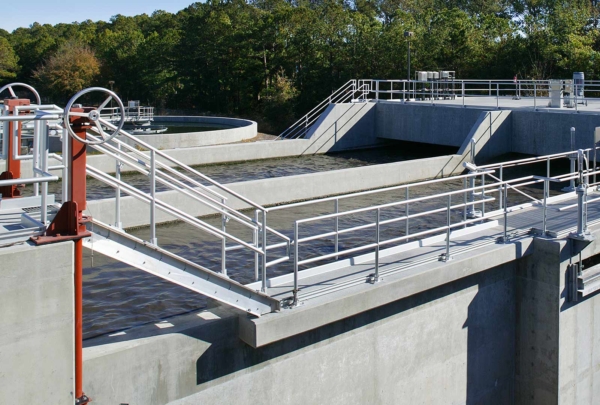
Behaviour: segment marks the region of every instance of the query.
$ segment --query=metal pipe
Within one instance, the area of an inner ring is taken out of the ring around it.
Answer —
[[[48,170],[48,135],[46,130],[42,137],[41,135],[38,145],[39,147],[39,154],[40,160],[41,170],[44,174],[41,175],[49,175]],[[46,225],[48,221],[47,203],[48,189],[48,182],[43,182],[41,186],[41,197],[40,218],[42,223]],[[34,154],[38,154],[38,152],[34,150]]]
[[[87,403],[84,396],[83,389],[83,332],[82,334],[83,319],[82,315],[83,309],[82,299],[83,285],[83,265],[82,261],[83,251],[83,243],[81,238],[75,241],[74,285],[75,295],[74,303],[75,323],[75,398],[78,403]]]
[[[409,218],[409,206],[408,202],[405,206],[405,214],[406,218],[405,229],[405,234],[407,237],[410,233]],[[409,201],[409,188],[407,185],[406,190],[405,197],[406,197],[405,201]]]
[[[151,158],[150,165],[151,163],[150,174],[150,192],[151,196],[150,207],[150,242],[155,245],[157,245],[156,230],[156,216],[155,218],[156,210],[156,177],[155,179],[156,171],[156,156],[153,148],[151,151]]]
[[[506,243],[508,242],[507,231],[507,227],[508,219],[507,214],[508,216],[508,211],[507,190],[507,185],[505,182],[503,186],[504,206],[504,225],[503,234],[504,232],[503,238],[503,242]]]
[[[52,181],[58,181],[60,177],[56,176],[51,176],[49,177],[40,177],[11,179],[5,180],[0,180],[0,187],[16,185],[25,184],[46,183]]]
[[[38,177],[35,169],[39,167],[40,151],[39,143],[40,141],[40,121],[34,122],[33,143],[33,155],[32,159],[33,173],[34,177]],[[39,196],[39,183],[34,183],[34,196]]]
[[[298,285],[298,273],[299,259],[298,254],[299,250],[298,225],[297,220],[294,224],[294,287],[293,292],[294,298],[293,305],[296,306],[298,302],[298,290],[299,292]]]
[[[227,238],[223,237],[221,241],[221,258],[222,256],[221,265],[221,272],[223,275],[227,275],[226,262],[226,258]],[[227,230],[226,228],[227,220],[227,216],[224,214],[221,215],[222,230],[225,235]],[[222,200],[222,203],[225,204],[225,200]]]
[[[338,235],[339,229],[339,217],[335,216],[335,230],[334,245],[335,252],[338,252],[339,248],[339,233]],[[339,200],[335,198],[334,203],[334,209],[336,214],[339,213]],[[337,261],[337,257],[336,255],[336,259]]]
[[[446,249],[445,260],[446,262],[450,260],[451,260],[450,253],[450,246],[451,224],[451,195],[448,195],[447,214],[447,224],[446,245]]]
[[[259,255],[257,251],[255,251],[254,254],[254,258],[255,262],[254,264],[255,268],[254,271],[255,277],[255,281],[259,281]],[[253,230],[253,243],[258,250],[259,246],[258,228],[258,226],[257,228]],[[255,224],[259,225],[258,224],[259,219],[258,214],[258,210],[255,210],[254,220]]]
[[[375,275],[374,279],[375,283],[380,281],[379,272],[379,265],[380,243],[380,209],[378,208],[376,212],[376,239],[375,262]]]
[[[115,227],[121,230],[122,226],[120,207],[121,191],[121,187],[118,185],[115,189]],[[120,159],[115,159],[115,178],[120,181],[121,177],[121,168],[122,164]],[[120,152],[121,147],[120,143],[117,143],[117,148]],[[121,158],[120,157],[120,153],[117,153],[117,157]]]
[[[262,292],[267,294],[267,211],[263,209],[262,214],[262,247],[263,251],[262,258]]]

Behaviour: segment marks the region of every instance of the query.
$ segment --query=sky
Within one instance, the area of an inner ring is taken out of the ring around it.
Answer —
[[[0,28],[10,32],[19,27],[28,27],[35,22],[42,24],[51,24],[79,22],[89,19],[95,21],[107,21],[113,16],[119,14],[127,16],[132,16],[145,13],[150,14],[156,10],[162,10],[174,13],[185,8],[197,0],[95,0],[91,1],[59,0],[49,1],[35,0],[23,1],[5,0],[1,8],[0,17]]]

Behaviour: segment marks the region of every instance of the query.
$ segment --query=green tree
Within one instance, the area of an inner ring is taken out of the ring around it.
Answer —
[[[92,50],[88,47],[77,42],[65,42],[65,43],[36,70],[34,72],[33,76],[48,93],[62,101],[67,99],[79,91],[92,85],[95,78],[100,72],[100,65]]]
[[[0,84],[16,78],[19,67],[18,64],[18,57],[15,53],[8,40],[0,35]]]

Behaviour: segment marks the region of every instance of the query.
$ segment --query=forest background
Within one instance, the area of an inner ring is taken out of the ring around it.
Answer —
[[[210,0],[204,3],[195,3],[175,14],[162,11],[130,17],[116,15],[108,22],[88,20],[80,23],[49,25],[35,24],[9,32],[0,29],[0,85],[16,81],[35,85],[46,101],[63,105],[77,90],[94,85],[113,89],[125,100],[141,100],[143,104],[156,106],[161,112],[239,116],[257,120],[261,131],[276,134],[348,80],[354,78],[405,79],[407,75],[407,42],[404,31],[414,32],[411,42],[411,70],[455,70],[458,78],[479,79],[512,79],[515,75],[522,79],[570,78],[575,71],[584,71],[587,79],[600,79],[600,6],[596,0],[295,0]]]

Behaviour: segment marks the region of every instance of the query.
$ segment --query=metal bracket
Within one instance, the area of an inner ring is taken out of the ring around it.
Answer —
[[[91,399],[84,394],[83,395],[75,400],[75,405],[84,405],[89,403],[90,401],[91,403]]]
[[[594,236],[587,231],[581,234],[573,233],[569,234],[568,238],[572,241],[573,250],[572,254],[577,254],[584,250],[589,244],[595,240]]]
[[[29,239],[37,245],[41,245],[59,242],[69,240],[76,240],[91,236],[91,233],[86,228],[86,224],[91,221],[91,217],[83,216],[78,220],[78,207],[76,202],[68,201],[63,204],[43,236],[34,236]]]

